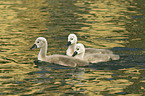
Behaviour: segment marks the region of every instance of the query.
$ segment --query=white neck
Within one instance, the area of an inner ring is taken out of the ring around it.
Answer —
[[[68,56],[72,56],[73,55],[76,43],[75,43],[71,45],[69,45],[69,46],[66,52],[66,53]]]
[[[47,42],[45,42],[45,45],[41,48],[38,56],[38,60],[40,60],[45,61],[46,57],[47,49]]]

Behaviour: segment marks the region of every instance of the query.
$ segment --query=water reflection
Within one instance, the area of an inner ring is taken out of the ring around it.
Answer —
[[[144,0],[130,0],[126,1],[122,0],[104,0],[106,1],[98,0],[70,0],[40,0],[28,0],[6,0],[4,1],[0,1],[0,29],[1,33],[0,40],[0,52],[1,56],[0,61],[0,94],[3,95],[61,95],[86,95],[90,96],[101,95],[121,95],[125,94],[130,95],[144,95],[145,86],[144,65],[145,65],[144,60],[145,55],[144,46],[144,18],[145,13],[144,10]],[[36,38],[40,36],[47,38],[48,42],[48,55],[56,53],[60,54],[64,54],[66,49],[67,37],[69,33],[73,33],[77,34],[78,38],[78,42],[83,43],[86,47],[101,48],[108,48],[119,54],[121,56],[121,60],[102,63],[97,64],[85,67],[77,68],[70,68],[56,65],[38,64],[32,62],[37,59],[39,49],[35,51],[30,51],[29,49],[33,44]]]
[[[82,18],[86,18],[87,20],[83,23],[86,25],[90,25],[90,27],[85,27],[85,26],[81,28],[81,32],[79,32],[79,36],[80,34],[83,38],[84,36],[82,35],[88,36],[90,37],[85,38],[85,40],[81,41],[87,46],[89,46],[97,48],[99,47],[106,48],[110,48],[118,46],[119,47],[123,47],[122,42],[123,44],[125,39],[126,41],[127,37],[127,36],[123,35],[128,32],[125,29],[125,24],[126,20],[122,20],[120,19],[123,15],[124,17],[123,11],[126,11],[124,4],[120,4],[120,2],[116,1],[107,0],[103,1],[88,1],[86,0],[86,3],[81,3],[84,1],[78,1],[78,2],[74,4],[78,6],[81,8],[83,7],[84,9],[87,8],[89,9],[87,14],[81,14],[79,13],[80,16],[82,16]]]
[[[48,83],[53,85],[49,86],[43,85],[40,87],[44,88],[44,89],[40,91],[45,94],[46,94],[46,90],[50,92],[55,90],[57,92],[59,91],[60,94],[67,94],[71,95],[71,94],[75,95],[79,94],[92,95],[92,96],[97,95],[104,94],[102,95],[113,94],[126,94],[130,93],[128,89],[129,88],[131,88],[128,86],[134,86],[136,82],[138,82],[142,81],[143,83],[145,78],[139,77],[138,76],[143,73],[143,69],[142,72],[134,68],[127,69],[123,69],[116,71],[99,70],[86,68],[72,68],[55,65],[44,63],[46,62],[44,62],[40,64],[36,63],[37,64],[40,71],[34,74],[39,74],[39,78],[44,78],[42,79],[44,80],[40,79],[39,83],[40,82],[44,84],[48,84]],[[137,80],[135,79],[139,79],[141,81],[135,81]],[[144,88],[143,87],[139,85],[138,87]],[[139,93],[141,93],[144,91],[141,89],[143,91]],[[138,89],[139,91],[140,89],[140,88]],[[43,87],[45,86],[45,88]]]

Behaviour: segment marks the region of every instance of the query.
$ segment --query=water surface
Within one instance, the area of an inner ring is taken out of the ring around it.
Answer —
[[[1,0],[0,3],[0,33],[1,31],[0,40],[0,95],[22,95],[38,96],[42,95],[46,96],[97,96],[109,96],[107,95],[116,96],[126,95],[137,96],[141,96],[145,95],[145,70],[144,72],[145,64],[145,47],[144,40],[145,36],[144,34],[145,30],[144,25],[145,27],[145,0],[126,0],[128,1],[120,0]],[[34,43],[36,38],[41,36],[46,38],[48,41],[48,55],[55,54],[65,54],[66,47],[67,41],[67,36],[71,33],[75,33],[78,37],[78,42],[82,43],[87,47],[109,49],[116,53],[120,55],[120,60],[100,63],[91,65],[86,67],[74,68],[66,67],[53,64],[33,62],[38,59],[36,58],[39,52],[39,48],[31,52],[30,48]]]

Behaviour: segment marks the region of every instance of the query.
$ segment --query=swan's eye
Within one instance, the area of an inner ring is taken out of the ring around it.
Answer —
[[[73,38],[69,38],[72,40],[73,40]]]
[[[79,50],[79,48],[75,48],[78,50]]]
[[[39,43],[39,42],[40,41],[36,42]]]

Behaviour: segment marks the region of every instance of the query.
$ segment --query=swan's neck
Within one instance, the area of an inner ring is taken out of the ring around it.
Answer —
[[[66,53],[68,56],[72,56],[73,55],[76,43],[75,43],[71,45],[70,45],[67,50]]]
[[[45,61],[47,50],[47,42],[45,42],[45,45],[41,48],[38,56],[38,60],[40,60]]]

